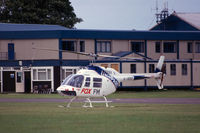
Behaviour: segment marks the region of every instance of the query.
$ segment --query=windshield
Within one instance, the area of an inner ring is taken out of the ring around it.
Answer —
[[[70,78],[69,76],[63,81],[62,85],[67,85],[75,87],[79,87],[79,89],[82,85],[84,77],[83,75],[70,75]]]
[[[67,76],[63,81],[61,85],[67,85],[67,83],[69,80],[74,74],[70,74],[72,75]]]

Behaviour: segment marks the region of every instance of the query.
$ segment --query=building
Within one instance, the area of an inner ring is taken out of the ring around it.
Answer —
[[[82,66],[88,66],[91,62],[92,58],[72,53],[64,52],[62,50],[76,51],[80,52],[95,53],[110,55],[116,55],[126,57],[139,57],[143,56],[153,59],[151,60],[140,61],[126,60],[119,60],[104,58],[98,58],[95,62],[96,65],[106,66],[114,68],[118,71],[125,73],[136,73],[153,72],[158,59],[160,55],[165,55],[166,59],[166,73],[167,75],[164,81],[165,88],[196,88],[200,87],[200,82],[199,78],[200,72],[200,30],[194,30],[169,30],[165,31],[161,30],[156,30],[161,24],[157,25],[149,31],[133,31],[93,30],[68,29],[64,27],[55,25],[11,24],[7,24],[1,23],[0,26],[0,88],[1,92],[32,92],[35,87],[40,88],[49,88],[54,92],[63,79],[70,74],[75,73]],[[155,81],[151,80],[142,80],[140,81],[129,81],[121,83],[120,88],[140,88],[145,90],[156,87]],[[53,49],[51,50],[41,50],[43,49]]]

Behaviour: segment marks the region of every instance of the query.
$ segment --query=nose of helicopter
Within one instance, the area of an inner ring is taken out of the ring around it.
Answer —
[[[67,95],[72,96],[76,96],[76,92],[73,90],[75,89],[69,86],[63,85],[65,86],[62,85],[57,88],[57,92],[61,95]]]
[[[62,94],[60,93],[66,89],[62,86],[60,86],[57,88],[57,92],[60,94]]]

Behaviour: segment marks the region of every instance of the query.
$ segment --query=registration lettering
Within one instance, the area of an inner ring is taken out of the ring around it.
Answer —
[[[100,89],[94,89],[93,92],[93,94],[100,95]]]
[[[81,92],[82,95],[82,93],[87,94],[91,94],[91,90],[93,89],[89,89],[83,88]]]

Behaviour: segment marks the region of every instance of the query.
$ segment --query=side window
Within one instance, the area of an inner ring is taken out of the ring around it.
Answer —
[[[76,47],[77,43],[76,41],[62,41],[62,50],[75,51],[76,51]]]
[[[176,42],[164,42],[164,53],[176,53]]]
[[[193,53],[193,46],[192,42],[188,42],[187,45],[187,52],[189,53]]]
[[[161,43],[159,42],[155,42],[155,51],[156,53],[160,53],[161,51]]]
[[[85,85],[83,86],[87,87],[90,87],[90,77],[87,77],[85,81]]]
[[[85,52],[85,41],[80,41],[80,52]]]
[[[132,73],[136,73],[136,64],[131,64],[130,67],[130,72]]]
[[[135,52],[144,53],[144,42],[131,42],[131,46],[132,52]]]
[[[170,68],[171,72],[170,74],[172,75],[176,75],[176,64],[170,64]]]
[[[187,75],[187,64],[182,64],[182,75]]]
[[[102,79],[100,78],[93,78],[93,87],[97,88],[101,88],[102,86]]]
[[[149,64],[149,73],[154,73],[155,69],[155,68],[154,64]]]

